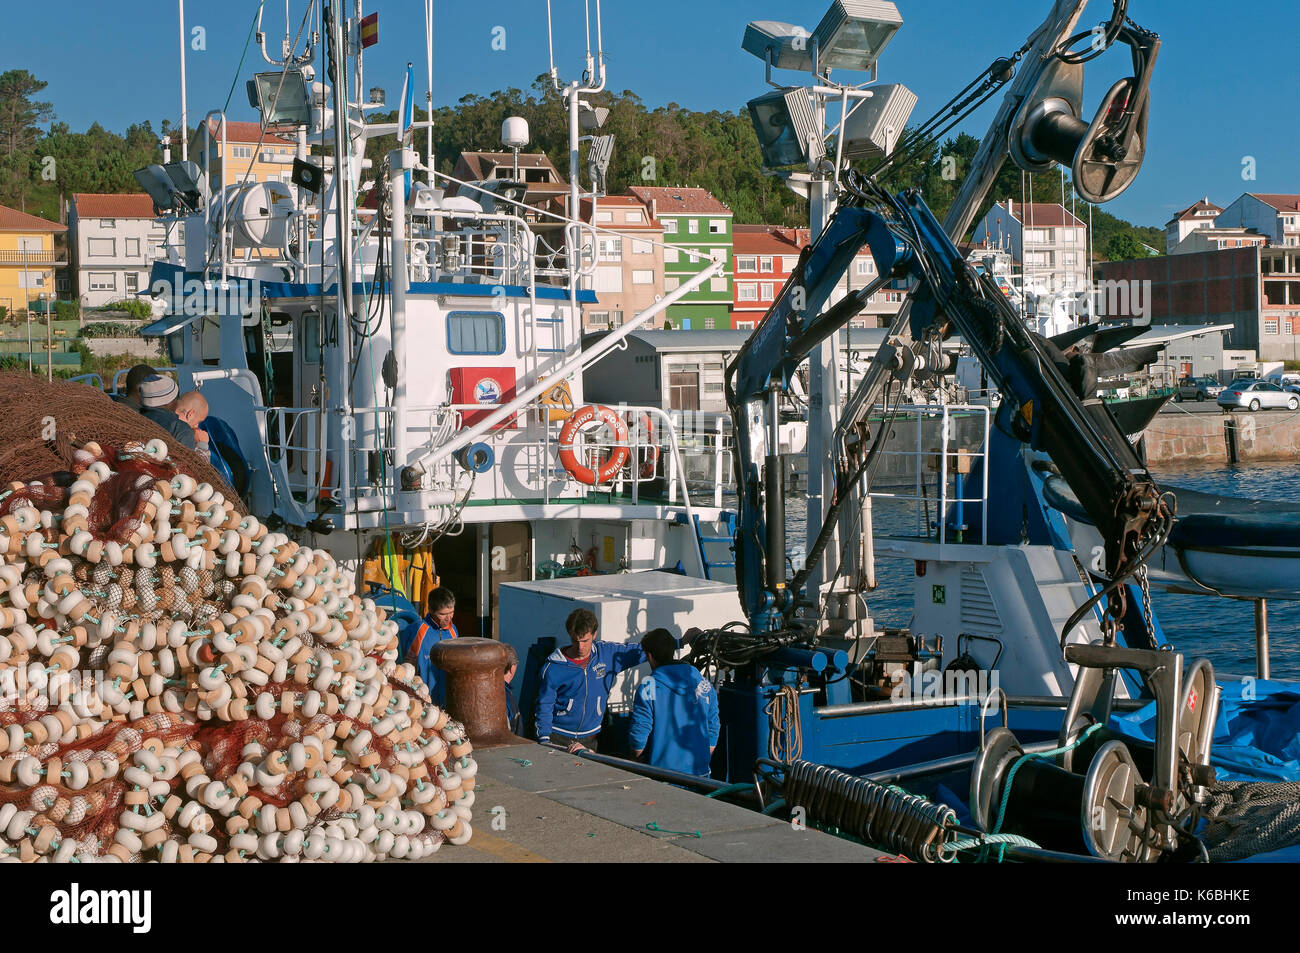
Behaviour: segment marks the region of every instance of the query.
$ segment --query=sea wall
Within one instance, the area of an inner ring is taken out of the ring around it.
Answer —
[[[1300,460],[1300,414],[1273,411],[1260,413],[1212,414],[1159,414],[1145,432],[1147,458],[1150,465],[1209,462],[1216,464],[1293,460]]]

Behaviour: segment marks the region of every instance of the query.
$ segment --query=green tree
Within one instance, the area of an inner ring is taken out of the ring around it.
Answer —
[[[1116,234],[1108,240],[1105,246],[1105,256],[1111,261],[1121,261],[1149,257],[1149,253],[1140,241],[1130,231]]]
[[[39,126],[54,119],[54,111],[51,103],[35,101],[33,97],[45,89],[48,84],[37,79],[26,70],[9,70],[0,75],[0,143],[4,144],[8,157],[34,146],[40,134]]]

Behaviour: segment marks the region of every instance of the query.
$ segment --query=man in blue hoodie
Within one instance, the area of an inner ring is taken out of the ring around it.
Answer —
[[[674,660],[677,644],[670,632],[661,628],[647,633],[641,641],[653,672],[642,680],[636,691],[629,740],[634,756],[639,758],[648,751],[647,761],[652,765],[694,776],[705,777],[709,776],[711,755],[718,741],[720,726],[717,693],[706,679],[691,665]]]
[[[563,745],[572,750],[582,747],[595,750],[611,688],[617,673],[646,661],[641,645],[631,644],[622,645],[597,641],[597,619],[591,610],[578,608],[565,619],[570,645],[556,650],[545,660],[540,675],[541,684],[536,709],[536,734],[539,742]]]

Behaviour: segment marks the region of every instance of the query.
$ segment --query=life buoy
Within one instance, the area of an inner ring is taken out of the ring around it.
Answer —
[[[610,408],[599,405],[585,405],[566,421],[561,431],[559,441],[559,458],[566,471],[581,483],[593,486],[611,481],[627,463],[630,453],[628,445],[628,427],[622,418]],[[580,429],[593,422],[600,422],[614,434],[614,447],[595,470],[579,462],[574,447],[574,440]]]
[[[660,452],[655,440],[655,433],[652,419],[648,413],[641,411],[639,440],[640,452],[640,478],[648,480],[654,478]]]

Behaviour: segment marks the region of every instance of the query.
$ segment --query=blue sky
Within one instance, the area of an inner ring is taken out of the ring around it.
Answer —
[[[1300,4],[1294,0],[1131,0],[1130,15],[1165,39],[1154,77],[1149,159],[1137,183],[1109,209],[1139,224],[1159,225],[1204,194],[1225,205],[1243,192],[1300,192],[1300,69],[1294,49],[1300,30]],[[175,0],[46,0],[40,4],[7,4],[5,29],[0,32],[0,69],[26,68],[50,84],[45,94],[60,118],[79,131],[95,121],[118,132],[134,121],[179,118],[177,21]],[[676,102],[691,109],[737,109],[764,89],[761,64],[739,48],[746,21],[772,18],[814,27],[827,0],[605,0],[605,43],[612,89],[632,89],[650,106]],[[882,59],[881,80],[905,82],[921,96],[914,118],[928,116],[994,58],[1017,49],[1050,8],[1050,0],[1005,0],[975,4],[960,0],[896,0],[906,23]],[[451,104],[465,94],[528,86],[547,66],[545,0],[493,0],[489,3],[435,1],[435,102]],[[187,0],[187,26],[205,29],[206,50],[188,52],[189,122],[225,101],[240,60],[257,0]],[[365,12],[379,12],[381,43],[367,52],[367,85],[383,85],[395,104],[407,60],[424,76],[423,0],[365,0]],[[1104,89],[1127,68],[1126,50],[1113,50],[1090,68],[1085,108],[1090,115]],[[557,38],[560,71],[570,78],[581,67],[581,33],[568,30]],[[264,65],[255,46],[250,49],[232,100],[231,119],[251,118],[242,81]],[[582,0],[552,0],[558,26],[582,27]],[[284,0],[267,0],[264,27],[276,46],[284,28]],[[1089,27],[1109,15],[1109,0],[1093,0],[1081,23]],[[982,136],[995,108],[991,103],[967,123],[965,130]],[[1243,159],[1254,157],[1257,180],[1242,180]],[[492,50],[493,30],[505,29],[505,51]],[[295,32],[306,4],[293,0]]]

